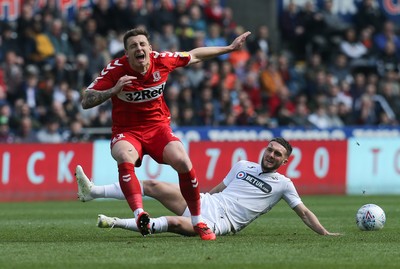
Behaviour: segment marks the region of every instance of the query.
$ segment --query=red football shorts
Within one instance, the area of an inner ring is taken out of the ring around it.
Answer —
[[[169,142],[174,141],[180,141],[180,139],[174,135],[170,126],[169,123],[160,123],[162,124],[157,124],[135,127],[130,130],[125,130],[121,132],[113,132],[111,139],[111,149],[115,143],[122,140],[127,141],[134,146],[137,151],[139,155],[139,161],[135,164],[138,168],[141,164],[141,161],[144,155],[146,154],[152,157],[157,163],[163,164],[163,152],[165,147]]]

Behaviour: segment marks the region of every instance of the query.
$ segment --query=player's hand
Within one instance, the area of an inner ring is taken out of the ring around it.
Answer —
[[[243,45],[246,40],[246,39],[251,33],[252,32],[248,31],[244,33],[239,36],[232,42],[231,46],[233,50],[237,50],[243,47]]]
[[[125,86],[130,85],[132,84],[132,80],[137,79],[137,77],[125,75],[126,76],[122,76],[117,82],[113,89],[113,94],[117,94],[122,91],[122,90]]]

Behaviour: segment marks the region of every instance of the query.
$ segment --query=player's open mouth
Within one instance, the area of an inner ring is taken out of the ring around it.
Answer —
[[[145,59],[145,54],[138,54],[140,55],[136,55],[136,59],[140,62],[143,62]]]

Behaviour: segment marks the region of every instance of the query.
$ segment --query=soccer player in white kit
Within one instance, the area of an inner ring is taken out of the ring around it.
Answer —
[[[279,137],[271,139],[264,153],[260,164],[243,160],[236,163],[231,169],[222,182],[215,187],[208,193],[201,193],[201,203],[203,219],[216,235],[224,235],[239,232],[257,218],[268,212],[282,199],[292,208],[307,226],[320,235],[339,235],[339,233],[332,233],[325,229],[314,213],[305,206],[300,198],[292,181],[276,171],[280,166],[286,164],[292,151],[291,145],[284,139]],[[152,233],[172,232],[184,235],[195,235],[190,219],[190,213],[183,197],[180,192],[178,185],[154,180],[144,180],[142,184],[143,194],[158,200],[167,208],[179,216],[165,216],[157,218],[151,218],[151,225]],[[108,198],[125,199],[117,183],[104,186],[96,186],[87,179],[79,165],[76,170],[76,176],[78,184],[78,196],[83,201],[88,201],[97,198]],[[134,219],[122,219],[115,217],[109,217],[99,214],[97,226],[101,228],[121,228],[140,232]]]

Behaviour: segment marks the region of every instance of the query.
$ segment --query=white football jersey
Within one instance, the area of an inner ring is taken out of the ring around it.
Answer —
[[[233,232],[237,232],[245,227],[258,217],[263,214],[267,213],[276,204],[283,198],[292,209],[302,202],[296,190],[294,185],[290,179],[277,172],[269,173],[263,173],[260,164],[248,161],[239,161],[231,169],[223,181],[227,187],[221,192],[210,195],[211,200],[224,209],[226,216],[230,221]]]

